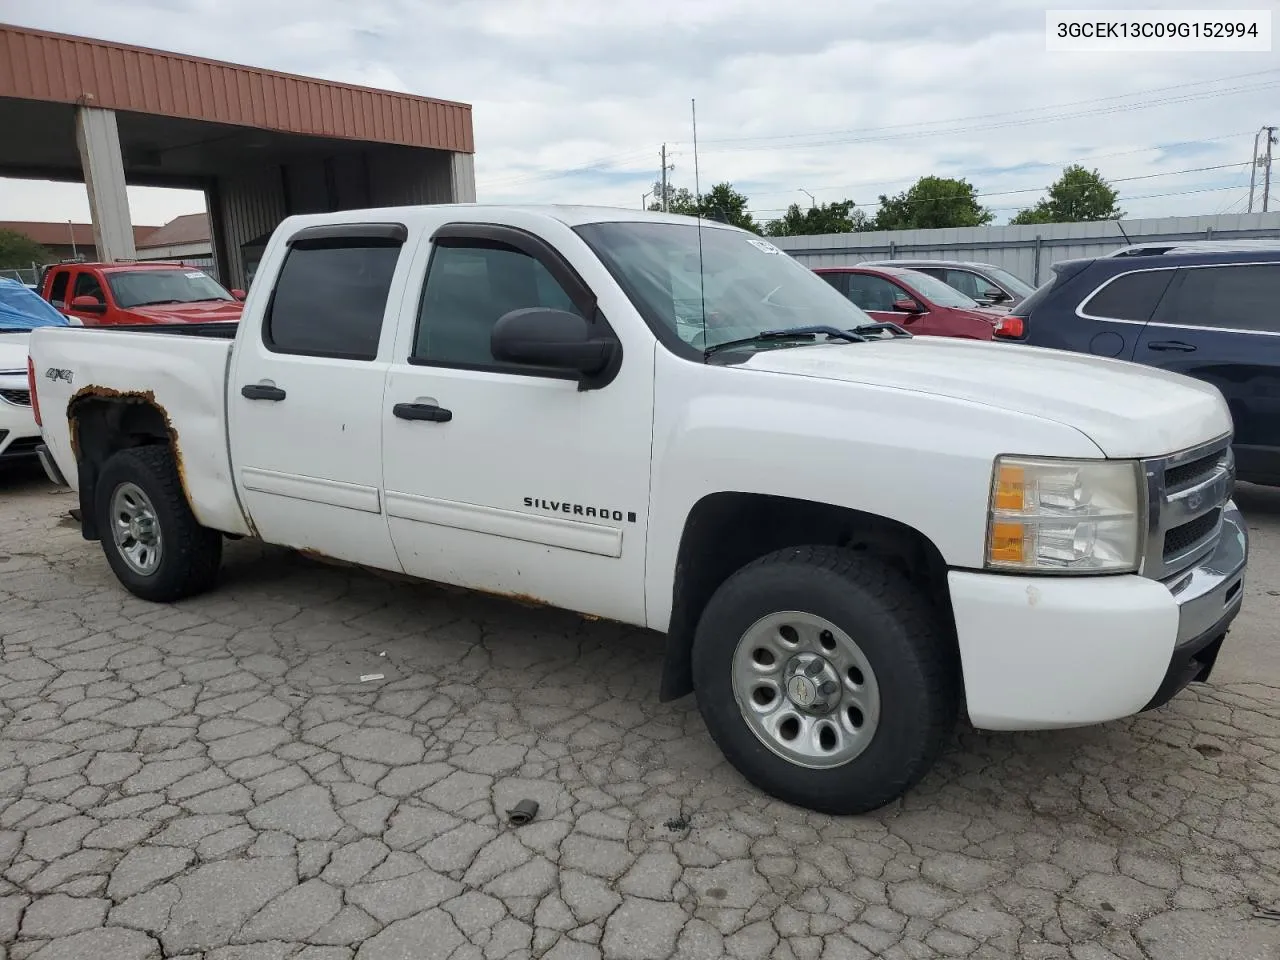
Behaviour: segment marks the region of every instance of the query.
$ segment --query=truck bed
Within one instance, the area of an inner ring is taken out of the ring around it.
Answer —
[[[237,323],[205,323],[99,327],[48,327],[33,332],[28,349],[35,365],[35,382],[45,440],[63,476],[78,491],[78,467],[68,414],[70,406],[96,397],[127,397],[152,405],[160,412],[177,453],[188,498],[200,523],[226,532],[244,534],[250,532],[233,489],[226,426],[226,379]]]

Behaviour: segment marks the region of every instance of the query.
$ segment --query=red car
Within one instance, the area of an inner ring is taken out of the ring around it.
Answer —
[[[892,267],[814,267],[815,272],[876,321],[891,321],[917,335],[954,337],[989,341],[1002,331],[1002,326],[1010,321],[1006,311],[984,309],[976,301],[938,279],[917,271]]]
[[[243,309],[244,291],[229,291],[201,270],[175,263],[147,262],[121,262],[117,263],[69,263],[55,265],[47,269],[40,285],[40,295],[66,315],[78,318],[86,326],[111,325],[197,323],[239,320]]]

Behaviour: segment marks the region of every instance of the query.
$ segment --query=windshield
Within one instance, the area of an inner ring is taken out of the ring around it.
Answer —
[[[930,275],[914,271],[906,271],[900,279],[914,288],[928,300],[939,306],[969,309],[980,307],[976,301],[953,287]]]
[[[746,339],[767,331],[800,326],[822,325],[848,330],[874,321],[817,275],[767,241],[744,232],[707,224],[702,225],[638,221],[588,224],[576,228],[646,318],[665,327],[691,347],[701,350],[732,340]],[[788,340],[755,346],[790,346],[802,341]]]
[[[984,272],[994,279],[1009,292],[1020,298],[1024,298],[1034,293],[1034,288],[1006,270],[996,267],[983,267]]]
[[[113,295],[119,307],[128,308],[157,304],[184,303],[207,301],[230,301],[234,299],[226,289],[202,271],[175,268],[171,270],[152,269],[124,272],[111,271],[105,274]]]

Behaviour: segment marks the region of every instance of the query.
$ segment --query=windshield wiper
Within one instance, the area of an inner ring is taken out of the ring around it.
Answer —
[[[851,330],[844,330],[832,326],[818,325],[764,331],[753,336],[727,341],[709,346],[704,351],[704,357],[709,357],[722,349],[775,341],[790,340],[814,341],[819,335],[851,342],[865,342],[873,337],[869,335],[881,332],[888,332],[894,337],[913,337],[909,332],[897,325],[890,322],[879,322],[859,326]]]
[[[187,301],[176,299],[163,299],[132,304],[133,307],[142,307],[156,305],[160,305],[179,304]]]

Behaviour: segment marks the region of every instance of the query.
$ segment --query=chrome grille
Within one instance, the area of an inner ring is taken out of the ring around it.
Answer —
[[[12,389],[6,388],[0,390],[0,399],[12,404],[24,406],[31,406],[31,399],[29,390],[25,389]]]
[[[1148,498],[1148,536],[1142,574],[1153,579],[1166,580],[1178,576],[1213,550],[1221,534],[1222,510],[1232,494],[1235,478],[1235,463],[1228,436],[1213,442],[1166,457],[1144,461]]]

